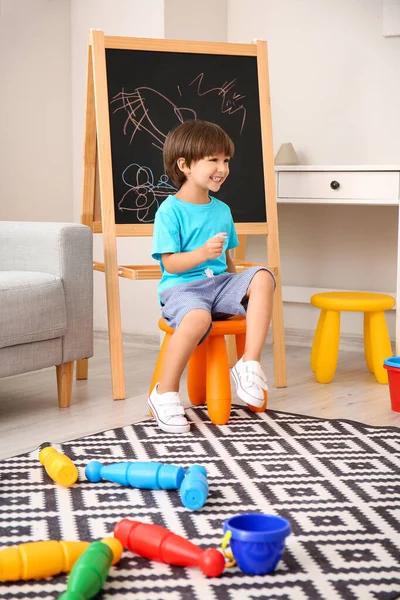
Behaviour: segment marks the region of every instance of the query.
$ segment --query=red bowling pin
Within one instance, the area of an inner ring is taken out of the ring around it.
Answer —
[[[221,575],[225,567],[225,559],[219,550],[211,548],[203,550],[188,540],[159,525],[144,523],[127,519],[123,519],[115,525],[114,535],[122,544],[126,548],[145,558],[178,566],[198,566],[207,577],[215,577]]]

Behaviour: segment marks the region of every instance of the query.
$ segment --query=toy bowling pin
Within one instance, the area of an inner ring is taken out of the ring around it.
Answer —
[[[116,524],[114,531],[114,535],[122,544],[126,548],[148,559],[178,566],[198,566],[207,577],[214,577],[221,575],[225,566],[225,559],[219,550],[212,548],[203,550],[188,540],[159,525],[148,524],[128,519],[123,519]]]
[[[11,547],[0,550],[0,580],[5,581],[10,581],[36,579],[46,578],[61,573],[70,571],[77,560],[81,555],[89,546],[89,542],[67,541],[40,541],[21,544],[16,547]]]
[[[59,598],[65,600],[87,600],[96,596],[102,588],[107,578],[111,566],[120,560],[123,550],[121,543],[116,538],[106,538],[101,541],[96,541],[91,544],[79,558],[75,564],[69,576],[67,584],[67,591],[62,594]]]
[[[186,473],[181,485],[180,490],[181,498],[183,505],[191,510],[198,510],[203,507],[207,499],[208,493],[207,471],[202,465],[193,465],[187,469]]]
[[[39,458],[40,462],[44,467],[51,479],[60,484],[67,487],[72,485],[78,480],[78,470],[72,461],[65,455],[58,452],[54,448],[49,446],[42,449],[39,454]]]
[[[180,466],[171,465],[148,461],[144,462],[126,462],[116,463],[104,466],[98,461],[92,461],[86,466],[85,473],[88,480],[92,482],[98,482],[102,479],[141,489],[179,489],[184,477],[184,469]]]

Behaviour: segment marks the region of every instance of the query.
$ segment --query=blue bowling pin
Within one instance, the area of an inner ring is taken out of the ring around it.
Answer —
[[[98,482],[102,479],[109,481],[136,488],[145,489],[179,489],[185,474],[182,466],[178,466],[149,461],[143,462],[124,462],[105,465],[98,461],[92,461],[85,467],[85,474],[87,479],[92,482]]]
[[[188,468],[180,487],[181,499],[184,506],[191,510],[198,510],[204,506],[208,496],[208,491],[207,470],[202,466],[197,464]]]

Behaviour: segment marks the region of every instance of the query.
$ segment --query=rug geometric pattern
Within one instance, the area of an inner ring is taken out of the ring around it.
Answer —
[[[38,451],[0,461],[0,548],[25,542],[50,539],[93,540],[111,535],[116,522],[125,517],[161,525],[203,547],[220,547],[223,521],[232,515],[249,512],[275,513],[288,519],[293,527],[283,557],[274,573],[266,576],[248,576],[235,567],[225,571],[220,578],[208,579],[196,568],[180,568],[149,561],[126,551],[118,565],[113,567],[100,597],[104,599],[168,600],[394,600],[400,596],[400,430],[393,427],[374,427],[343,420],[328,420],[279,412],[254,413],[235,405],[227,426],[215,426],[209,420],[206,410],[200,407],[188,409],[187,415],[193,423],[190,433],[179,435],[165,434],[149,420],[54,446],[72,459],[79,469],[79,482],[70,488],[62,488],[49,478],[38,460]],[[210,490],[207,502],[201,511],[189,511],[182,505],[178,491],[132,489],[109,482],[91,483],[84,478],[84,467],[93,458],[108,463],[130,460],[150,460],[187,466],[197,463],[206,466]],[[59,575],[48,580],[0,583],[0,597],[5,599],[56,598],[65,590],[67,575]]]

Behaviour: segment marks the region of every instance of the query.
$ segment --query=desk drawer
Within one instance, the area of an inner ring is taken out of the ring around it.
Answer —
[[[399,172],[378,172],[328,171],[330,172],[320,171],[295,172],[287,171],[278,173],[278,198],[304,198],[349,200],[358,199],[389,201],[397,204],[399,197]]]

